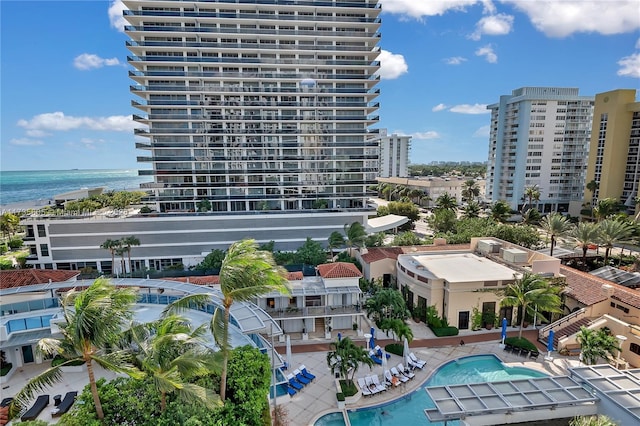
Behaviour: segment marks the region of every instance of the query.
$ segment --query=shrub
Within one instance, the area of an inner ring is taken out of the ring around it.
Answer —
[[[6,244],[0,244],[0,255],[5,254],[8,250],[8,248]]]
[[[431,329],[437,337],[456,336],[459,332],[458,328],[454,327],[443,327],[439,328],[431,328]]]
[[[23,245],[23,240],[20,238],[14,238],[10,240],[9,239],[8,246],[13,250],[15,250],[21,248]]]
[[[356,386],[352,381],[348,380],[340,380],[340,385],[344,396],[349,397],[357,394],[358,390]]]
[[[385,351],[392,354],[400,356],[403,356],[403,345],[399,343],[392,343],[385,346]]]
[[[0,270],[6,270],[13,269],[13,262],[9,259],[3,258],[5,259],[0,259]]]
[[[537,346],[525,338],[513,337],[507,337],[505,340],[505,344],[508,344],[514,347],[524,349],[531,351],[536,351],[538,350]]]
[[[344,393],[338,392],[340,393],[336,393],[337,399],[339,401],[345,401],[345,397]]]

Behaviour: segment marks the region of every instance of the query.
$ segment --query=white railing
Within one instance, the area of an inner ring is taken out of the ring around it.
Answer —
[[[580,317],[586,313],[586,308],[582,308],[562,318],[540,329],[538,339],[540,341],[546,340],[551,329],[555,329],[559,326],[566,323],[569,324],[577,321]]]

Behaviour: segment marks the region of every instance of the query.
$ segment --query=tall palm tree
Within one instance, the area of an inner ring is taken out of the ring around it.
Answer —
[[[598,238],[601,245],[605,247],[605,252],[604,263],[606,266],[611,250],[615,244],[628,238],[633,231],[629,223],[611,219],[605,219],[599,223],[599,234]]]
[[[349,337],[345,337],[340,340],[337,340],[330,343],[330,350],[327,354],[327,363],[330,369],[332,376],[336,371],[346,380],[352,383],[354,376],[361,364],[369,365],[370,369],[374,362],[370,357],[367,349],[355,344]],[[348,376],[351,371],[351,377]]]
[[[566,217],[561,214],[556,212],[552,212],[541,220],[540,224],[542,228],[551,238],[551,245],[550,256],[553,256],[553,250],[558,239],[567,235],[572,231],[573,226]]]
[[[362,247],[367,234],[365,229],[363,225],[359,222],[354,222],[350,225],[345,224],[344,227],[345,234],[346,236],[345,243],[349,250],[349,254],[351,255],[351,249],[354,247]]]
[[[475,201],[469,201],[466,206],[465,205],[462,209],[462,217],[467,218],[476,218],[480,216],[481,207],[479,203]]]
[[[586,256],[589,246],[593,244],[598,240],[599,232],[599,227],[596,223],[590,222],[581,222],[571,231],[570,236],[576,241],[576,247],[581,247],[583,254],[583,265],[586,265]]]
[[[604,220],[614,215],[620,211],[620,204],[618,200],[614,198],[605,198],[598,201],[597,205],[593,208],[593,212],[597,220],[600,221]]]
[[[220,382],[220,398],[224,402],[226,394],[227,368],[230,350],[229,333],[230,311],[233,301],[248,301],[274,290],[286,295],[291,294],[288,288],[287,271],[275,263],[272,253],[259,250],[256,241],[252,239],[245,239],[232,244],[226,253],[219,274],[220,287],[222,294],[222,307],[217,307],[213,316],[211,326],[216,344],[220,347],[222,354],[222,368]]]
[[[93,362],[108,370],[127,374],[135,378],[141,378],[143,374],[126,361],[130,358],[127,351],[113,350],[122,332],[133,316],[133,307],[137,298],[137,291],[132,288],[117,288],[106,279],[98,278],[87,289],[80,291],[73,289],[67,292],[61,299],[62,312],[66,323],[60,330],[62,338],[43,338],[38,343],[37,349],[48,355],[59,355],[67,360],[61,364],[50,368],[30,380],[14,399],[15,410],[19,410],[38,392],[60,380],[62,376],[60,368],[80,359],[86,363],[90,387],[98,418],[103,419],[104,415],[96,383]]]
[[[345,239],[343,235],[339,232],[337,231],[333,231],[330,235],[328,239],[328,247],[330,255],[333,259],[333,249],[335,248],[339,248],[345,245]]]
[[[457,203],[456,199],[447,192],[445,192],[439,196],[436,200],[436,208],[438,209],[456,211],[457,207]]]
[[[134,236],[128,236],[130,237],[125,237],[120,240],[122,245],[125,249],[127,253],[128,259],[128,264],[129,268],[130,276],[132,276],[133,270],[132,271],[131,254],[131,250],[133,246],[140,246],[140,240]]]
[[[115,255],[117,250],[121,245],[120,240],[116,240],[106,239],[100,246],[100,248],[109,250],[111,255],[112,262],[111,263],[111,275],[115,275],[116,268],[115,267]]]
[[[214,365],[213,354],[204,344],[204,337],[206,330],[206,324],[193,330],[188,319],[175,314],[163,314],[162,318],[154,322],[137,327],[132,337],[137,347],[136,360],[139,368],[153,379],[153,382],[161,397],[161,412],[165,411],[167,394],[175,392],[181,400],[186,402],[197,401],[210,408],[220,405],[220,398],[209,390],[201,386],[188,382],[191,378],[204,376],[211,373]]]
[[[465,201],[469,202],[473,201],[477,197],[478,197],[480,193],[480,189],[478,185],[476,180],[472,179],[469,179],[462,183],[462,189],[461,193],[462,197]]]
[[[590,365],[596,364],[600,358],[605,359],[609,357],[613,358],[614,356],[620,349],[617,338],[604,329],[594,330],[582,326],[576,336],[578,342],[581,346],[582,359],[585,364]]]
[[[507,286],[504,292],[504,296],[501,302],[501,307],[519,307],[522,311],[520,317],[520,328],[519,337],[521,338],[526,315],[532,316],[537,315],[544,317],[540,312],[560,312],[560,308],[561,300],[559,296],[560,288],[552,286],[543,278],[538,275],[526,272],[523,276]]]
[[[591,206],[592,205],[593,207],[595,200],[595,193],[599,186],[598,182],[594,181],[596,180],[592,180],[586,184],[586,189],[590,191],[592,196]]]
[[[415,188],[411,189],[410,189],[406,195],[416,204],[420,205],[420,202],[423,196],[425,195],[423,191],[419,189]]]
[[[529,209],[528,209],[522,213],[522,223],[529,225],[537,225],[539,224],[542,217],[541,213],[536,209],[535,208],[531,208]]]
[[[533,209],[533,201],[539,201],[541,193],[540,192],[538,185],[531,185],[533,186],[529,186],[525,187],[524,196],[527,197],[528,201],[528,209]]]
[[[491,212],[490,214],[492,218],[498,222],[503,223],[507,221],[511,216],[511,207],[506,201],[502,200],[497,200],[491,207]]]

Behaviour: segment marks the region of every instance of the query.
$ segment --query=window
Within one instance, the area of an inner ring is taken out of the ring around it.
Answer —
[[[267,298],[267,308],[274,309],[275,307],[275,298]]]
[[[639,345],[635,343],[630,343],[630,351],[636,354],[640,355],[640,345]]]
[[[46,232],[45,225],[43,224],[39,224],[37,225],[38,235],[40,237],[46,237]]]
[[[40,244],[40,246],[41,256],[46,257],[44,256],[49,256],[48,244]]]
[[[297,297],[291,297],[289,300],[289,307],[297,307]]]

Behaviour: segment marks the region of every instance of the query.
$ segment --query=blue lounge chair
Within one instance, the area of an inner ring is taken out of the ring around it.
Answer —
[[[301,365],[300,368],[301,373],[307,378],[311,380],[315,379],[316,377],[316,376],[307,371],[305,365]]]
[[[295,377],[292,375],[294,374],[289,374],[287,377],[289,385],[295,389],[296,390],[302,390],[304,386],[295,380]]]
[[[376,350],[377,356],[380,358],[382,358],[382,351],[380,346],[378,345],[373,349]],[[390,359],[391,355],[388,353],[385,354],[387,359]]]
[[[22,415],[21,420],[24,422],[30,420],[35,420],[38,416],[44,409],[49,403],[50,399],[49,395],[40,395],[30,409]]]
[[[287,387],[287,391],[290,396],[294,396],[297,393],[295,389],[289,385]]]
[[[369,354],[371,359],[377,364],[380,365],[382,365],[382,359],[376,356],[372,349]]]
[[[297,381],[305,385],[309,384],[311,381],[311,380],[303,376],[301,372],[300,371],[296,369],[295,371],[294,369],[294,375]]]

